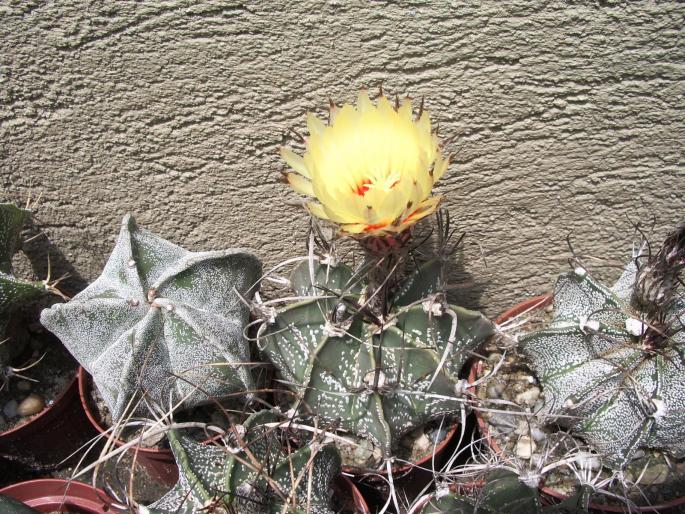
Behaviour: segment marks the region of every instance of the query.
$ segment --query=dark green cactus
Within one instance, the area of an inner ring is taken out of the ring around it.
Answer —
[[[19,248],[21,230],[29,212],[12,204],[0,204],[0,382],[4,382],[7,365],[16,354],[20,353],[21,349],[14,341],[3,341],[5,329],[9,320],[10,313],[15,309],[40,299],[46,293],[47,284],[39,281],[35,282],[24,280],[13,275],[12,270],[12,258]]]
[[[17,500],[7,496],[0,494],[0,511],[4,514],[39,514],[39,511],[29,507],[25,504]]]
[[[179,467],[179,481],[171,491],[151,506],[141,508],[141,514],[190,514],[206,510],[210,512],[234,512],[255,514],[283,512],[286,504],[286,512],[310,512],[314,514],[332,514],[331,493],[332,482],[340,473],[340,456],[333,445],[322,445],[315,441],[305,441],[301,447],[288,452],[280,429],[275,426],[281,420],[278,415],[270,411],[261,411],[249,417],[243,425],[233,427],[229,433],[230,447],[199,444],[173,431],[169,432],[171,447]]]
[[[400,285],[389,302],[392,306],[387,315],[370,312],[360,307],[369,293],[354,277],[351,269],[344,265],[328,266],[316,260],[302,262],[291,275],[291,286],[296,295],[313,297],[283,308],[274,318],[266,320],[260,329],[259,337],[261,350],[274,364],[287,385],[297,394],[296,404],[302,413],[317,415],[321,422],[332,424],[369,440],[381,449],[384,458],[391,457],[402,435],[436,418],[459,412],[462,404],[455,398],[462,396],[464,383],[457,377],[470,352],[494,333],[494,326],[479,313],[446,304],[440,292],[441,261],[434,259],[421,266]]]
[[[645,247],[631,260],[619,281],[609,289],[593,279],[583,267],[559,277],[554,294],[554,317],[549,328],[519,338],[523,352],[529,359],[543,389],[546,414],[594,447],[608,466],[620,470],[634,457],[638,449],[660,449],[677,458],[685,457],[685,425],[682,421],[685,410],[685,302],[679,292],[680,274],[685,264],[685,225],[670,236],[657,254],[651,256]]]
[[[11,204],[0,204],[0,334],[6,323],[12,309],[39,299],[46,292],[46,285],[42,282],[34,282],[23,280],[14,276],[12,272],[12,259],[20,246],[20,236],[23,225],[30,212]]]
[[[588,512],[589,502],[592,491],[591,486],[580,486],[576,492],[560,504],[553,504],[543,505],[540,498],[539,489],[535,487],[530,487],[521,481],[515,473],[505,470],[497,469],[490,472],[486,477],[482,489],[476,489],[474,496],[468,496],[452,492],[434,495],[427,499],[419,512],[421,514],[503,514],[579,514]]]
[[[209,397],[220,398],[235,392],[253,390],[253,380],[246,364],[250,359],[249,349],[242,332],[250,314],[238,295],[248,300],[252,297],[251,286],[260,278],[261,264],[251,253],[237,249],[213,252],[191,253],[137,226],[131,216],[124,217],[118,240],[101,276],[69,302],[42,311],[41,322],[56,334],[75,357],[93,377],[115,420],[121,418],[131,400],[143,390],[149,399],[166,409],[171,402],[182,400],[186,408],[207,401]],[[141,405],[135,412],[147,416],[147,410]]]

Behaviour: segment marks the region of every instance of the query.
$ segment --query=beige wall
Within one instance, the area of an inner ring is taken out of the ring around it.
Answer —
[[[492,315],[515,301],[550,287],[558,270],[566,268],[568,232],[579,251],[617,263],[625,258],[632,235],[629,220],[655,220],[658,235],[685,213],[685,166],[683,159],[685,92],[685,45],[682,34],[684,6],[676,2],[536,2],[479,2],[377,2],[144,2],[0,2],[0,174],[5,196],[18,201],[41,194],[36,222],[47,234],[58,265],[87,280],[96,277],[113,243],[123,212],[133,210],[141,224],[193,250],[241,245],[255,249],[270,265],[305,248],[306,215],[290,205],[297,197],[278,181],[282,164],[276,151],[289,127],[303,127],[306,110],[323,111],[329,98],[352,101],[359,86],[383,83],[388,92],[423,96],[455,160],[439,188],[454,218],[469,235],[463,262],[478,284],[465,303],[479,302]]]

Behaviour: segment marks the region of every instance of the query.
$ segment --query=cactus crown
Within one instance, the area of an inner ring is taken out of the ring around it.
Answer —
[[[271,411],[261,411],[249,417],[243,425],[235,425],[229,435],[233,443],[228,447],[200,444],[178,434],[173,430],[169,432],[171,447],[179,467],[179,481],[169,493],[149,507],[141,509],[142,513],[159,514],[189,514],[206,510],[213,512],[228,512],[230,506],[242,513],[284,513],[284,506],[288,505],[287,512],[310,512],[314,514],[332,514],[330,491],[333,480],[340,474],[340,457],[335,447],[310,440],[301,440],[299,449],[289,447],[288,438],[283,436],[278,415]]]
[[[521,348],[530,361],[543,389],[546,413],[558,418],[557,423],[570,428],[573,434],[585,440],[603,456],[605,465],[621,470],[635,455],[638,449],[661,449],[678,458],[685,457],[685,426],[681,420],[685,404],[685,301],[677,288],[682,284],[680,274],[685,264],[685,224],[667,238],[660,250],[652,255],[647,244],[634,256],[612,289],[601,285],[582,267],[559,277],[554,294],[554,317],[549,327],[520,338]]]
[[[258,334],[260,349],[275,366],[285,383],[295,394],[294,406],[304,415],[317,415],[319,420],[369,440],[380,449],[384,458],[390,457],[404,434],[440,416],[458,413],[463,405],[460,369],[473,350],[494,333],[494,326],[479,313],[448,304],[445,299],[443,273],[445,262],[441,257],[432,258],[420,266],[401,283],[389,289],[371,287],[374,273],[386,278],[391,275],[387,268],[378,273],[379,261],[372,260],[356,272],[344,264],[333,264],[330,256],[322,259],[314,258],[303,261],[291,274],[290,285],[298,300],[277,312],[275,316],[266,316]]]
[[[59,337],[72,354],[91,374],[116,421],[122,417],[133,399],[142,391],[151,400],[164,408],[170,403],[181,401],[187,407],[235,392],[253,389],[253,380],[245,363],[249,362],[249,350],[242,333],[249,314],[239,295],[251,299],[251,286],[260,278],[261,264],[251,253],[237,249],[213,252],[192,253],[138,227],[128,214],[124,219],[118,240],[101,276],[69,302],[42,311],[41,322]],[[139,404],[135,411],[147,416],[145,407]]]

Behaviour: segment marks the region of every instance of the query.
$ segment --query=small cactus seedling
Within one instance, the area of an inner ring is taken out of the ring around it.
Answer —
[[[538,488],[529,486],[522,482],[516,474],[510,471],[502,469],[494,469],[485,478],[485,483],[476,496],[472,497],[452,492],[434,495],[425,501],[418,514],[437,514],[441,513],[464,514],[498,514],[502,513],[513,514],[579,514],[588,512],[588,507],[592,490],[590,486],[580,486],[576,492],[560,504],[543,505],[540,498]]]
[[[291,448],[282,436],[288,437],[279,427],[279,416],[271,411],[261,411],[249,417],[244,424],[232,427],[228,437],[231,441],[229,447],[198,444],[173,430],[169,432],[171,447],[179,467],[179,481],[171,491],[152,505],[139,510],[144,514],[190,514],[198,512],[266,514],[285,512],[321,514],[333,513],[330,494],[332,482],[340,473],[340,456],[334,446],[321,444],[315,440],[306,441],[299,449]]]
[[[479,313],[447,304],[441,292],[442,261],[437,257],[422,265],[396,288],[388,303],[391,307],[386,314],[372,310],[367,295],[374,295],[359,282],[359,277],[344,264],[328,265],[315,259],[302,262],[293,272],[290,283],[296,295],[305,299],[284,308],[260,327],[259,338],[262,351],[274,364],[284,381],[296,394],[296,405],[304,415],[314,414],[320,420],[369,440],[380,449],[384,458],[392,456],[401,437],[410,431],[442,416],[459,413],[463,404],[464,381],[459,380],[459,373],[470,352],[494,333],[494,326]]]
[[[685,265],[685,224],[668,237],[660,250],[653,255],[645,245],[633,258],[616,284],[610,289],[599,283],[581,266],[559,278],[554,292],[554,317],[549,327],[519,338],[520,344],[543,388],[545,410],[557,423],[570,429],[572,434],[586,441],[603,457],[604,464],[615,469],[623,469],[639,449],[659,449],[679,458],[685,457],[685,424],[682,419],[685,408],[685,302],[677,288],[682,284],[680,274]]]
[[[127,406],[141,393],[161,407],[181,401],[186,408],[239,391],[253,390],[253,381],[248,367],[249,349],[242,335],[249,314],[240,297],[251,299],[251,287],[259,278],[262,269],[259,260],[250,253],[237,249],[223,251],[191,253],[139,227],[128,214],[124,219],[118,240],[101,276],[69,302],[42,311],[41,322],[57,335],[75,357],[93,377],[116,422],[126,413],[148,415],[142,403],[134,411]]]

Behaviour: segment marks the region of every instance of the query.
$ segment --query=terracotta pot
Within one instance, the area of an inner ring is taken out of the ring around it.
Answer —
[[[0,434],[0,456],[12,461],[16,461],[36,471],[47,471],[78,459],[78,455],[71,456],[96,433],[91,426],[79,400],[77,377],[75,376],[69,383],[61,395],[57,397],[51,405],[45,407],[43,411],[26,422]],[[46,434],[59,434],[60,438],[46,437]]]
[[[88,514],[110,514],[115,511],[110,507],[113,501],[101,490],[80,482],[57,479],[40,479],[23,482],[9,486],[1,490],[0,493],[20,501],[42,513],[61,512]]]
[[[539,310],[553,303],[553,295],[541,295],[522,302],[501,314],[496,320],[496,324],[501,324],[527,311]],[[475,411],[477,423],[483,438],[496,454],[503,454],[502,450],[495,438],[490,435],[488,423],[479,412]],[[685,505],[685,497],[681,497],[659,505],[633,508],[632,512],[668,512],[680,506]],[[594,511],[624,513],[627,507],[623,505],[607,505],[595,503],[590,503],[589,508]],[[540,491],[549,498],[551,502],[564,500],[568,496],[557,490],[542,486]],[[471,384],[482,375],[482,361],[473,361],[468,379]],[[672,512],[681,512],[680,508]]]
[[[178,469],[174,459],[173,454],[170,449],[165,449],[145,448],[136,446],[130,450],[134,453],[136,459],[147,471],[152,478],[168,486],[172,486],[178,481]],[[80,398],[80,402],[91,425],[102,435],[113,440],[115,445],[121,446],[127,443],[118,439],[111,438],[104,427],[101,425],[91,400],[91,392],[93,385],[92,380],[90,376],[83,367],[79,367],[78,374],[78,391]]]

